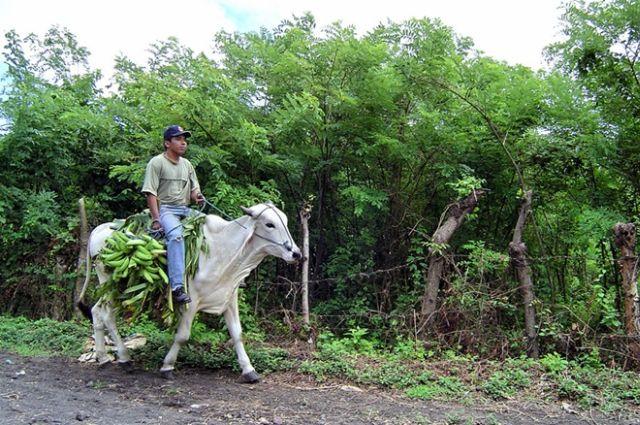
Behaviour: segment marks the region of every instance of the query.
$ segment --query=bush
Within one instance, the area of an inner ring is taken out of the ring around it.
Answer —
[[[529,374],[525,371],[518,369],[507,369],[503,371],[498,371],[491,375],[485,383],[481,385],[482,390],[490,396],[496,399],[504,398],[506,399],[515,396],[520,389],[525,388],[531,384],[531,380]]]
[[[436,381],[428,384],[414,386],[406,390],[405,392],[410,398],[429,399],[447,397],[458,397],[469,391],[465,385],[459,378],[443,376]]]
[[[539,360],[541,364],[548,373],[556,374],[564,371],[569,367],[569,363],[566,359],[562,358],[559,354],[554,352],[546,355]]]

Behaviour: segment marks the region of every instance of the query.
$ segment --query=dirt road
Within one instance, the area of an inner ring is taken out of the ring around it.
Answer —
[[[69,358],[31,358],[0,352],[0,424],[294,424],[534,424],[640,424],[640,418],[605,417],[594,412],[569,413],[559,405],[546,405],[529,402],[514,402],[471,406],[412,400],[392,392],[350,386],[346,384],[319,384],[308,381],[305,376],[290,374],[269,374],[257,385],[239,384],[237,375],[229,371],[183,369],[177,372],[175,381],[165,381],[155,372],[136,370],[128,374],[113,364],[101,369],[94,364],[82,364]]]

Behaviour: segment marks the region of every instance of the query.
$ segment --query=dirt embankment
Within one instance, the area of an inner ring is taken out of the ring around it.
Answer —
[[[82,364],[67,358],[30,358],[0,352],[0,424],[280,424],[561,424],[640,424],[640,418],[605,417],[594,412],[571,413],[560,406],[521,401],[478,406],[461,405],[413,400],[391,392],[355,387],[345,384],[320,384],[309,382],[305,376],[290,374],[270,374],[257,385],[239,384],[237,375],[227,371],[184,369],[177,372],[175,381],[164,381],[157,373],[141,370],[126,373],[113,364],[100,369],[94,364]]]

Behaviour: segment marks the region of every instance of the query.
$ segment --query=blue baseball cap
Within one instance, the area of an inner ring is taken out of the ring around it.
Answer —
[[[177,125],[172,125],[168,127],[167,127],[164,132],[164,140],[169,140],[173,137],[177,137],[183,135],[187,138],[191,136],[191,132],[183,130],[183,128]]]

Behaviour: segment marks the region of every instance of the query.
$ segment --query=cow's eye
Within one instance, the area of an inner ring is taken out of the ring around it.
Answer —
[[[269,222],[270,223],[266,223],[266,227],[271,228],[275,228],[275,225],[274,224]]]

